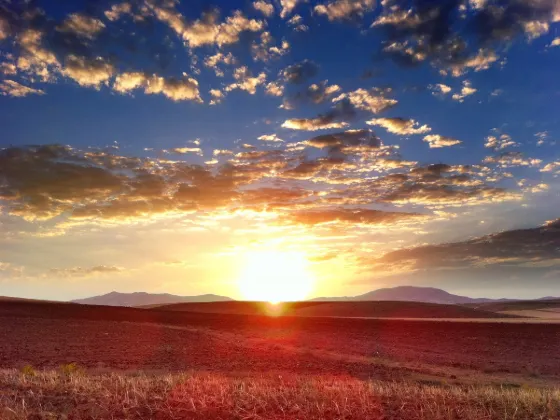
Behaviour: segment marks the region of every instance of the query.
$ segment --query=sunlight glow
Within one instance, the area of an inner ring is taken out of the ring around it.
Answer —
[[[267,301],[273,303],[301,300],[308,296],[314,287],[315,279],[309,267],[309,263],[304,253],[290,251],[267,250],[263,251],[248,251],[245,255],[245,263],[238,281],[238,285],[243,298],[249,300]]]

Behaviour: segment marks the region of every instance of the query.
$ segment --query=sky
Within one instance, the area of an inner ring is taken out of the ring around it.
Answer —
[[[0,295],[65,300],[107,293],[141,291],[187,295],[213,293],[239,299],[286,300],[326,296],[354,296],[377,288],[404,285],[431,286],[467,296],[535,298],[560,295],[560,129],[558,107],[560,96],[560,2],[556,0],[408,0],[274,0],[205,2],[164,0],[100,1],[3,1],[0,11]]]

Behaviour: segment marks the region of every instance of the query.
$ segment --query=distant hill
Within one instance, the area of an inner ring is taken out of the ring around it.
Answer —
[[[103,295],[74,300],[71,302],[76,303],[94,305],[116,306],[135,307],[140,306],[168,304],[186,302],[216,302],[231,301],[232,299],[228,297],[211,294],[207,294],[195,296],[181,296],[164,293],[162,294],[153,294],[144,292],[124,293],[114,292]]]
[[[329,302],[344,301],[394,301],[417,302],[445,304],[467,304],[476,303],[516,301],[513,299],[503,299],[473,298],[452,294],[440,289],[429,287],[405,286],[398,286],[398,287],[378,289],[358,296],[350,297],[324,297],[313,299],[313,301],[325,301]]]

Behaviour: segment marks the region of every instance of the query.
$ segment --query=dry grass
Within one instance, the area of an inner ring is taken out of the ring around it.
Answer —
[[[255,376],[240,378],[207,373],[181,374],[88,374],[78,371],[70,374],[65,371],[22,371],[11,370],[0,371],[0,419],[244,419],[423,419],[427,420],[454,419],[532,419],[560,419],[560,389],[542,389],[495,387],[462,387],[453,385],[362,381],[356,379],[327,376]]]

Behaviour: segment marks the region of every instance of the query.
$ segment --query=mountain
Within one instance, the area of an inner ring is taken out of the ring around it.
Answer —
[[[144,292],[124,293],[114,292],[103,295],[74,300],[71,302],[75,303],[95,305],[118,306],[123,306],[132,307],[148,305],[165,304],[188,302],[205,302],[229,301],[234,300],[228,297],[211,294],[200,295],[196,296],[181,296],[164,293],[162,294],[153,294]]]
[[[501,299],[473,298],[452,294],[440,289],[429,287],[403,286],[378,289],[358,296],[350,297],[326,297],[313,299],[313,301],[402,301],[447,304],[462,304],[475,303],[512,301],[516,299]]]

